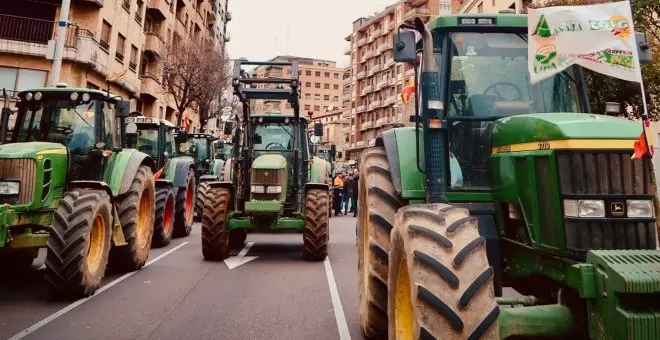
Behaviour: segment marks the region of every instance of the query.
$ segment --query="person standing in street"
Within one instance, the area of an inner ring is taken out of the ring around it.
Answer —
[[[353,209],[354,205],[350,202],[352,197],[353,197],[353,180],[351,175],[349,175],[344,182],[344,194],[343,201],[344,209],[343,209],[346,215],[348,215],[349,211],[349,203],[351,203],[351,209]]]
[[[359,174],[357,170],[356,169],[352,177],[352,186],[351,207],[351,212],[353,212],[353,217],[357,217],[358,203],[359,181]]]
[[[344,176],[343,172],[340,172],[333,181],[334,192],[333,193],[333,207],[335,211],[335,216],[341,215],[342,201],[344,185]]]

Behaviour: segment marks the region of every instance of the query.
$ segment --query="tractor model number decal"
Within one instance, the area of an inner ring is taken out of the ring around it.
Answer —
[[[551,146],[549,141],[540,141],[542,142],[538,142],[538,149],[541,150],[550,150]]]
[[[496,153],[512,152],[511,151],[511,146],[509,145],[506,145],[502,146],[496,147]]]

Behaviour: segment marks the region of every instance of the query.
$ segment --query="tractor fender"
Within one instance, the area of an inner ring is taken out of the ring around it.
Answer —
[[[140,166],[146,165],[150,167],[152,171],[156,172],[155,162],[150,156],[145,153],[132,149],[125,149],[115,155],[106,168],[104,178],[109,179],[107,182],[112,190],[113,196],[118,196],[128,191],[132,182],[135,177]]]
[[[194,164],[191,157],[190,159],[177,159],[177,161],[168,168],[168,179],[170,179],[175,187],[187,187],[187,176],[190,169],[194,169]]]
[[[234,209],[234,205],[236,194],[236,189],[233,183],[232,182],[222,181],[223,182],[217,181],[209,181],[208,184],[211,189],[216,188],[223,188],[227,189],[231,192],[231,196],[232,198],[230,204],[232,210]]]
[[[222,170],[220,174],[219,175],[220,180],[223,181],[232,181],[233,179],[233,170],[232,166],[233,162],[233,158],[229,158],[224,162]]]
[[[314,157],[313,156],[309,183],[319,183],[328,184],[328,167],[329,163],[323,159],[318,157]]]
[[[69,182],[67,186],[67,190],[76,189],[85,189],[83,188],[105,191],[111,198],[114,197],[111,187],[107,183],[98,181],[80,180],[78,181],[73,181]]]
[[[376,142],[376,146],[383,146],[385,150],[386,155],[390,169],[393,185],[397,194],[406,199],[424,199],[425,197],[423,174],[419,170],[417,164],[416,144],[415,142],[416,136],[414,127],[405,127],[387,130],[377,137]]]
[[[219,180],[218,176],[214,175],[202,175],[199,180],[197,184],[199,184],[203,182],[218,181],[220,181]]]

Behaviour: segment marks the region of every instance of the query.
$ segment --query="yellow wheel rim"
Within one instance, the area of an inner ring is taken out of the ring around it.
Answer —
[[[86,265],[89,272],[95,273],[99,269],[101,260],[103,256],[103,252],[105,241],[105,221],[102,215],[97,214],[93,220],[89,238],[89,244],[86,257]]]
[[[151,210],[153,206],[152,200],[150,198],[149,192],[147,188],[145,188],[142,193],[138,207],[136,225],[137,243],[140,249],[146,248],[148,242],[150,216]]]
[[[397,273],[396,284],[395,309],[395,334],[397,340],[413,340],[414,325],[413,311],[410,288],[410,282],[408,270],[405,257],[401,259]]]

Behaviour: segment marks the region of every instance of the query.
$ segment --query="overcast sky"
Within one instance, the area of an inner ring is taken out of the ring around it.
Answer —
[[[366,17],[396,2],[398,0],[334,0],[330,1],[314,0],[229,0],[229,9],[232,13],[232,20],[228,24],[227,29],[231,36],[231,40],[227,45],[231,59],[243,57],[256,61],[266,60],[279,55],[292,55],[337,61],[339,67],[348,66],[348,56],[344,56],[343,52],[348,43],[343,38],[352,31],[352,22],[362,16]]]

